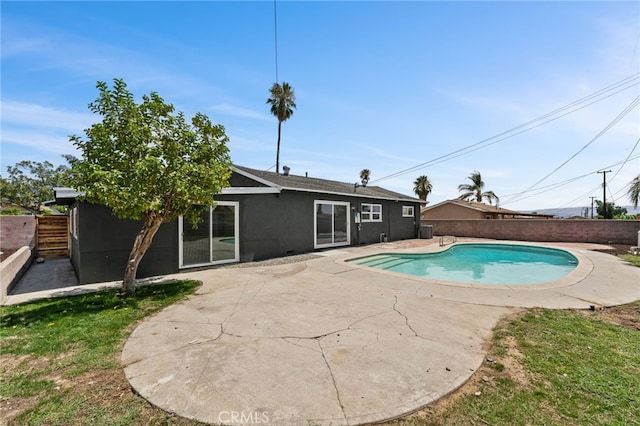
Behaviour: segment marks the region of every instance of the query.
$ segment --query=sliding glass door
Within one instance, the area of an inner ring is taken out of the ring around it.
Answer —
[[[215,207],[203,210],[201,214],[201,221],[195,228],[181,216],[179,222],[180,244],[180,267],[190,267],[239,261],[239,240],[238,235],[239,225],[238,202],[218,202]]]
[[[349,245],[350,225],[349,216],[350,204],[346,202],[320,201],[315,201],[314,206],[315,215],[314,220],[315,235],[314,236],[314,248],[320,248],[336,246]]]

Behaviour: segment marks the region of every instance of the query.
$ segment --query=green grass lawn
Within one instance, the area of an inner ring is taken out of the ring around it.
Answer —
[[[597,311],[527,310],[497,325],[487,361],[461,390],[407,418],[385,424],[393,425],[640,425],[640,301],[626,306]],[[194,281],[183,281],[159,285],[139,287],[135,298],[121,299],[112,291],[48,300],[1,308],[0,416],[17,425],[193,425],[200,424],[162,412],[133,393],[122,371],[120,352],[127,337],[140,320],[194,292],[200,284]]]
[[[636,266],[640,267],[640,255],[624,254],[622,254],[617,256],[628,262]]]
[[[640,425],[640,301],[623,307],[612,308],[613,313],[607,311],[529,310],[501,323],[495,330],[492,348],[483,367],[452,400],[428,408],[404,420],[388,423],[392,425],[577,425]],[[610,323],[612,319],[627,326]]]
[[[193,293],[201,284],[195,281],[182,281],[150,286],[140,286],[134,298],[120,298],[115,290],[70,297],[51,299],[1,308],[0,403],[0,418],[12,419],[13,424],[81,425],[194,424],[164,414],[131,392],[120,364],[120,354],[123,344],[135,325],[143,318]]]

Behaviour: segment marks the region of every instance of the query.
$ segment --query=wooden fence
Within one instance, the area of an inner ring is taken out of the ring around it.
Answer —
[[[45,258],[64,257],[69,257],[69,216],[58,215],[42,216],[37,216],[36,243],[37,256]]]

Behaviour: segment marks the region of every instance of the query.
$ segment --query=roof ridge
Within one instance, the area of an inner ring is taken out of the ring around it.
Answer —
[[[354,195],[369,198],[393,199],[419,202],[419,199],[378,186],[364,186],[357,182],[353,183],[323,178],[298,175],[290,173],[286,175],[270,171],[256,169],[244,166],[234,165],[235,168],[279,187],[286,189],[332,193],[347,195]]]

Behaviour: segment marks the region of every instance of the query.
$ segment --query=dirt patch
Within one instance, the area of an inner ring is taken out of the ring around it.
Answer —
[[[27,375],[35,371],[45,369],[49,364],[49,358],[37,358],[30,355],[18,355],[2,354],[0,357],[0,381],[5,382],[10,374],[17,370],[22,374]],[[10,424],[11,420],[21,413],[33,407],[38,403],[40,397],[36,396],[21,398],[0,398],[0,425]]]
[[[605,249],[595,249],[594,251],[602,252],[603,253],[607,253],[615,256],[621,254],[629,254],[630,249],[631,245],[609,244],[609,248]]]
[[[41,377],[42,380],[50,381],[53,388],[46,391],[46,397],[58,392],[64,404],[80,397],[83,401],[82,407],[65,424],[72,426],[83,426],[90,423],[96,412],[106,411],[112,413],[114,418],[123,418],[133,409],[136,417],[128,424],[135,425],[146,425],[151,424],[195,426],[202,423],[178,417],[155,407],[139,396],[132,389],[121,367],[92,370],[74,377],[71,373],[72,365]],[[51,361],[46,358],[35,358],[29,355],[3,355],[0,359],[0,379],[4,380],[9,373],[16,370],[30,374],[37,370],[46,371],[51,369]],[[40,403],[44,394],[27,397],[0,398],[0,425],[20,425],[24,423],[15,419]],[[57,360],[69,357],[62,355]]]
[[[633,329],[640,331],[640,302],[630,304],[626,305],[602,308],[595,312],[589,311],[580,311],[583,315],[598,319],[605,322]]]
[[[509,378],[522,387],[529,387],[531,384],[531,380],[529,375],[524,368],[522,362],[524,356],[519,349],[515,340],[512,336],[508,336],[503,340],[507,347],[507,352],[505,356],[493,362],[499,362],[504,366],[504,370],[502,371],[501,375]]]
[[[26,398],[11,398],[0,400],[0,425],[10,425],[19,414],[35,406],[39,400],[39,395]]]

